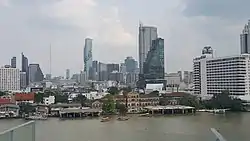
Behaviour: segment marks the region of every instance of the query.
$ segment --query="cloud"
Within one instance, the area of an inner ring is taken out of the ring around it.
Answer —
[[[184,1],[186,4],[186,8],[184,11],[185,15],[188,16],[206,16],[219,17],[224,19],[228,19],[239,20],[250,18],[249,17],[250,8],[249,10],[250,1],[248,0],[184,0]]]
[[[133,0],[120,1],[114,0],[34,0],[0,0],[0,48],[6,52],[0,56],[0,65],[7,64],[12,56],[16,56],[23,52],[29,57],[31,63],[35,62],[40,63],[44,72],[48,74],[49,62],[49,45],[52,44],[52,73],[56,75],[64,75],[64,71],[68,68],[75,72],[79,72],[83,67],[83,54],[84,38],[89,37],[93,38],[93,57],[97,60],[107,62],[122,62],[126,56],[132,56],[138,59],[138,24],[140,19],[145,25],[150,25],[157,26],[160,37],[165,38],[165,65],[167,72],[173,72],[179,70],[192,70],[192,59],[200,54],[202,48],[207,45],[211,45],[216,52],[217,57],[239,53],[239,35],[243,26],[247,21],[249,11],[247,6],[249,5],[247,0],[222,0],[218,1],[198,0]]]

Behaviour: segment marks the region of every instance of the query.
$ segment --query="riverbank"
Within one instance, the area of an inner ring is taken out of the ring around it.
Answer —
[[[250,113],[229,113],[225,115],[216,115],[209,113],[196,113],[195,115],[187,116],[158,116],[150,118],[131,115],[130,119],[126,121],[117,121],[115,118],[109,122],[100,122],[100,118],[91,118],[87,120],[66,120],[62,121],[57,118],[50,118],[45,121],[36,121],[36,128],[37,136],[36,141],[66,141],[71,140],[75,141],[79,140],[96,141],[100,140],[105,141],[124,141],[131,140],[142,141],[151,140],[164,141],[168,140],[173,141],[215,141],[214,136],[209,129],[212,127],[218,129],[225,138],[234,141],[249,141],[250,135],[248,129],[250,125],[249,121],[250,117]],[[0,132],[25,122],[27,122],[21,119],[14,119],[10,120],[0,120]]]

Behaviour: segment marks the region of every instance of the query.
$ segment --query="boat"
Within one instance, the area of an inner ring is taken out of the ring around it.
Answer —
[[[117,120],[120,121],[125,121],[129,119],[129,117],[118,117]]]
[[[102,117],[101,122],[105,122],[110,121],[111,118],[107,117]]]
[[[212,112],[214,112],[214,114],[225,114],[226,113],[226,109],[216,109]]]
[[[139,117],[149,117],[151,115],[148,113],[143,113],[145,114],[140,114]]]
[[[47,116],[37,115],[33,116],[31,116],[25,117],[25,120],[47,120],[49,118]]]

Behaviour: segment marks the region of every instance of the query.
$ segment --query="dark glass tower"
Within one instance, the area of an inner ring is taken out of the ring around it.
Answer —
[[[143,72],[145,81],[146,80],[164,80],[164,39],[160,38],[156,38],[158,39],[152,41],[152,45],[147,55],[146,62],[145,60],[144,65]]]

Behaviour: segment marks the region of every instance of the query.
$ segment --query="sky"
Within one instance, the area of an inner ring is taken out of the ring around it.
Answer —
[[[65,75],[66,69],[70,69],[72,73],[79,73],[83,68],[83,55],[84,39],[88,37],[93,39],[93,59],[103,62],[110,63],[122,63],[127,56],[132,56],[138,60],[138,34],[139,20],[145,25],[157,26],[159,36],[165,40],[165,66],[166,72],[175,72],[181,70],[192,70],[192,59],[200,55],[203,47],[209,45],[213,48],[216,56],[226,56],[239,54],[240,50],[239,35],[250,17],[249,0],[147,0],[0,0],[0,66],[10,63],[11,57],[16,56],[18,60],[18,65],[20,69],[21,51],[29,58],[29,63],[39,63],[44,73],[49,73],[49,61],[50,43],[52,47],[52,75]]]

